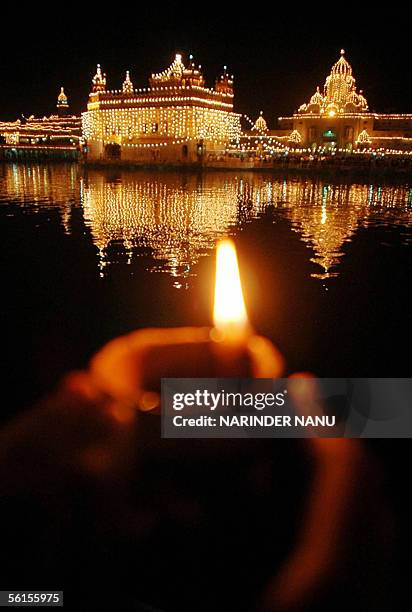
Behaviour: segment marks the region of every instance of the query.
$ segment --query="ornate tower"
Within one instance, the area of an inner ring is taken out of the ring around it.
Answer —
[[[69,105],[68,103],[68,99],[64,91],[64,87],[61,87],[60,92],[57,98],[57,105],[56,103],[57,112],[58,116],[64,116],[68,114]]]
[[[103,74],[101,68],[100,64],[97,64],[97,70],[95,75],[92,79],[92,92],[95,93],[102,91],[102,92],[106,91],[106,74]]]
[[[151,88],[166,87],[181,87],[194,86],[203,87],[205,83],[201,70],[201,66],[196,66],[194,63],[192,54],[189,57],[190,64],[186,67],[183,62],[181,54],[176,54],[173,62],[167,69],[160,73],[152,74],[149,80]]]
[[[130,78],[130,73],[127,69],[126,74],[126,76],[122,86],[122,89],[123,93],[133,93],[134,88],[133,85],[133,84]]]

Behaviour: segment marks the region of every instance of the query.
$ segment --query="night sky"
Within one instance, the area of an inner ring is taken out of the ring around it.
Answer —
[[[107,75],[109,88],[120,88],[125,70],[129,68],[135,87],[146,87],[149,74],[162,70],[170,64],[176,52],[193,53],[196,62],[201,64],[208,84],[212,85],[225,63],[235,75],[235,109],[254,118],[262,108],[270,128],[274,126],[275,116],[291,114],[302,103],[308,101],[318,84],[322,86],[331,66],[339,58],[339,50],[343,47],[353,68],[358,87],[364,91],[371,109],[380,112],[412,112],[411,76],[408,20],[394,4],[391,11],[368,8],[369,14],[362,15],[359,8],[351,9],[346,3],[334,4],[302,13],[297,4],[287,3],[287,8],[279,9],[277,4],[250,4],[248,9],[223,9],[213,4],[177,4],[166,10],[156,3],[147,3],[152,9],[146,13],[137,3],[130,8],[121,2],[118,18],[113,3],[107,9],[102,6],[91,19],[83,18],[80,5],[55,8],[52,12],[53,22],[46,26],[44,11],[37,8],[33,13],[20,13],[17,26],[2,30],[2,58],[0,62],[0,120],[14,120],[22,114],[44,116],[52,112],[60,85],[64,85],[73,112],[78,113],[85,109],[91,78],[99,61]]]

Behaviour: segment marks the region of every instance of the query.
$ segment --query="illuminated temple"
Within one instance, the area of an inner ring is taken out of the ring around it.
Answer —
[[[31,116],[27,118],[23,117],[12,122],[0,122],[0,142],[6,145],[12,145],[16,149],[9,149],[11,153],[26,149],[33,151],[43,151],[49,149],[55,151],[59,149],[75,152],[79,150],[82,135],[81,130],[81,117],[70,114],[68,99],[62,86],[56,101],[56,111],[52,115],[40,117]]]
[[[351,66],[345,56],[345,51],[341,50],[340,59],[333,65],[322,90],[318,87],[308,102],[303,104],[291,117],[279,117],[278,122],[281,130],[275,134],[289,134],[289,140],[297,147],[314,148],[321,147],[327,150],[335,149],[354,150],[373,150],[412,151],[412,114],[380,114],[370,111],[367,101],[362,91],[357,89]]]
[[[195,66],[191,55],[188,66],[184,65],[181,55],[177,54],[172,64],[163,72],[152,74],[149,80],[149,87],[136,89],[127,71],[121,90],[106,90],[106,76],[99,65],[92,81],[92,87],[86,111],[83,115],[83,133],[86,140],[89,160],[117,160],[146,163],[201,163],[211,156],[223,154],[228,143],[240,136],[240,115],[233,112],[233,77],[228,74],[225,68],[221,77],[217,79],[214,88],[207,87],[200,66]]]

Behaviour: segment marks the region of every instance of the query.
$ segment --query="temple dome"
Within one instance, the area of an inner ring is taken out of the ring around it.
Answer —
[[[256,120],[254,124],[252,129],[257,131],[260,132],[264,132],[268,131],[268,129],[266,121],[263,116],[263,111],[260,111],[260,115],[259,116]]]
[[[181,80],[185,71],[185,67],[183,63],[181,54],[177,53],[173,62],[168,68],[163,71],[158,73],[152,74],[151,80],[155,82],[165,82],[173,80]]]
[[[67,104],[68,100],[63,87],[61,87],[60,92],[57,99],[59,104],[60,103],[63,104]]]
[[[60,93],[58,94],[56,107],[59,116],[63,116],[67,114],[69,107],[68,99],[64,91],[63,87],[60,88]]]
[[[332,67],[331,71],[331,75],[342,75],[347,76],[345,75],[352,76],[352,68],[344,56],[345,52],[342,48],[339,54],[341,54],[339,59]]]
[[[318,86],[316,91],[311,98],[310,101],[309,105],[317,105],[322,106],[324,99],[321,93],[320,92],[319,86]]]
[[[182,60],[182,54],[177,53],[174,60],[170,66],[162,72],[151,74],[150,83],[152,87],[164,86],[189,85],[204,86],[204,79],[202,74],[200,65],[196,67],[193,61],[193,57],[189,56],[190,63],[188,67],[185,66]]]
[[[367,111],[368,107],[367,102],[361,92],[358,94],[356,90],[355,79],[352,74],[352,67],[346,59],[342,48],[339,60],[333,64],[330,74],[326,78],[323,97],[318,87],[316,92],[311,98],[309,104],[303,104],[299,109],[299,113],[312,112],[315,110],[321,114],[326,113],[333,115],[338,113],[351,112]]]

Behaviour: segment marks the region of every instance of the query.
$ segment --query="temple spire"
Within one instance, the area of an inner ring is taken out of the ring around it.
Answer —
[[[125,79],[123,83],[122,89],[123,93],[133,93],[134,87],[133,89],[133,84],[130,78],[130,73],[127,69]]]
[[[97,70],[95,75],[92,80],[92,92],[94,93],[107,90],[106,89],[106,74],[103,74],[101,68],[100,64],[97,64]]]
[[[68,108],[69,108],[68,99],[64,91],[63,85],[62,87],[61,85],[59,96],[58,94],[57,101],[57,105],[56,103],[57,111],[59,116],[63,116],[67,114]]]

